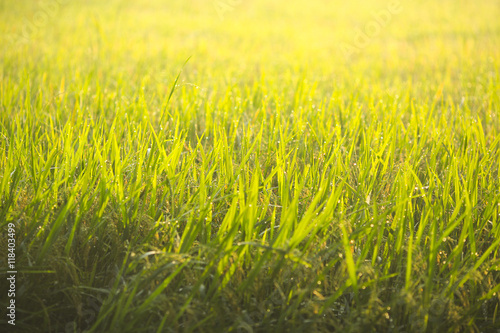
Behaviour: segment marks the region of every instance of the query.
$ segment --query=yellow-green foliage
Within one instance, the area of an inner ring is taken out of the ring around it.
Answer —
[[[262,0],[118,1],[74,0],[0,1],[0,244],[7,244],[9,222],[16,226],[17,305],[16,328],[24,332],[246,332],[493,332],[500,327],[500,187],[499,176],[500,154],[500,6],[498,1],[381,1],[266,1]],[[0,247],[1,272],[7,272],[7,245]],[[7,293],[7,281],[2,278],[0,293]],[[13,329],[2,315],[0,325]],[[2,295],[0,305],[5,310],[8,300]]]

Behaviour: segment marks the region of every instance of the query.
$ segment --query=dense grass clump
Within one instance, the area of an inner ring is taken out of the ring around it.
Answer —
[[[9,222],[16,226],[16,327],[7,324],[7,316],[0,317],[0,326],[25,332],[498,332],[500,328],[500,79],[499,74],[500,10],[496,1],[399,2],[399,9],[380,24],[372,13],[388,10],[388,3],[375,1],[332,4],[321,1],[230,2],[98,1],[54,1],[48,5],[32,1],[16,3],[0,1],[0,241],[7,244]],[[380,26],[364,45],[355,42],[371,21]],[[1,271],[7,273],[7,245],[0,247]],[[0,306],[8,306],[6,279],[2,277]]]

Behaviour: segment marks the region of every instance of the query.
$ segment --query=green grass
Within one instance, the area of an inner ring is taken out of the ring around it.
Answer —
[[[64,1],[15,3],[0,0],[0,243],[7,244],[9,222],[16,225],[16,329],[21,332],[471,332],[497,332],[500,328],[500,70],[500,8],[497,1],[400,2],[401,9],[368,42],[346,58],[340,45],[353,44],[358,30],[374,20],[371,12],[385,10],[390,2],[376,1],[344,3],[284,1],[108,1]],[[7,245],[0,247],[1,276],[7,272]],[[8,284],[2,277],[0,306],[6,308]],[[232,9],[221,15],[213,6],[221,3]],[[3,314],[0,325],[12,330]]]

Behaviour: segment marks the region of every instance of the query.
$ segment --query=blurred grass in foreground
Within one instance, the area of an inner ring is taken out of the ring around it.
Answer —
[[[17,227],[17,329],[27,332],[207,332],[218,331],[461,332],[493,332],[500,327],[500,271],[499,110],[500,8],[497,1],[344,2],[254,1],[32,1],[18,2],[0,1],[0,211],[2,231],[12,221]],[[1,269],[6,272],[7,246],[0,248]],[[1,292],[7,294],[7,281],[2,278]],[[7,231],[0,238],[7,245]]]

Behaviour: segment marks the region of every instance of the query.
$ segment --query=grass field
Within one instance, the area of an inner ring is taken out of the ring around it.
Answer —
[[[24,1],[0,0],[0,253],[1,332],[500,332],[500,1],[334,1],[194,0],[188,1],[70,0]],[[8,316],[15,300],[15,322]]]

